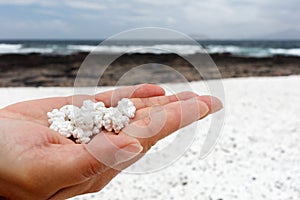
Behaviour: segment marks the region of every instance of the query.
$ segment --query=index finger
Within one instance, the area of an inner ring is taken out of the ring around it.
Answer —
[[[21,115],[17,116],[25,120],[28,119],[28,120],[37,122],[43,125],[48,126],[48,118],[46,113],[56,108],[59,108],[65,105],[72,104],[72,105],[81,106],[84,100],[103,101],[107,107],[116,104],[119,100],[123,98],[140,97],[145,97],[160,96],[165,94],[164,89],[159,86],[150,84],[141,84],[143,85],[130,86],[124,87],[109,91],[97,94],[93,96],[89,95],[78,95],[66,97],[56,97],[25,101],[8,106],[3,109]]]
[[[97,101],[101,101],[107,106],[116,106],[117,102],[123,98],[143,98],[166,95],[164,89],[159,86],[150,84],[140,84],[142,85],[133,86],[129,86],[105,92],[95,95],[95,100]]]

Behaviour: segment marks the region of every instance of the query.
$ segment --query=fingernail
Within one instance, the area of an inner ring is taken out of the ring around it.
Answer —
[[[208,107],[210,111],[209,114],[215,113],[216,112],[222,109],[223,108],[223,104],[222,104],[221,100],[220,100],[217,98],[213,96],[205,96],[207,95],[198,97],[200,101],[204,102]]]
[[[117,165],[124,162],[128,161],[132,159],[138,155],[142,152],[143,148],[139,143],[133,143],[119,150],[115,153],[115,158],[116,164],[114,165]]]
[[[198,104],[199,105],[200,113],[200,119],[208,115],[210,111],[210,110],[206,103],[200,101]]]
[[[210,110],[208,106],[205,102],[201,101],[199,101],[197,97],[193,98],[192,98],[183,102],[184,104],[182,105],[186,104],[186,108],[190,114],[188,115],[192,116],[197,117],[197,119],[205,117],[209,112]],[[184,110],[183,111],[184,113]]]
[[[211,109],[210,113],[214,113],[222,109],[223,108],[223,104],[222,103],[219,99],[215,97],[211,97]]]

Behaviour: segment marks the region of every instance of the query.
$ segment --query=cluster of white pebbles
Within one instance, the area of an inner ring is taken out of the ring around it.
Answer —
[[[50,122],[50,129],[58,132],[62,135],[68,138],[73,137],[77,143],[88,143],[94,135],[99,133],[103,130],[112,131],[116,133],[120,132],[122,128],[129,124],[131,118],[135,116],[136,109],[132,101],[126,98],[121,99],[116,107],[112,107],[106,108],[103,102],[94,102],[90,100],[85,100],[81,108],[73,105],[65,105],[59,109],[55,109],[47,113],[49,124]]]

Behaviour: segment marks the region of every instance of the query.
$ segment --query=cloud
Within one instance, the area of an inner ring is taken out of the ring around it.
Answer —
[[[64,14],[62,13],[60,13],[56,11],[48,9],[34,9],[34,13],[35,12],[38,14],[45,15],[53,17],[64,17]]]
[[[159,6],[168,5],[168,6],[175,5],[186,4],[192,2],[192,1],[176,0],[149,0],[151,1],[147,0],[134,0],[138,3],[142,3],[155,6]]]
[[[9,0],[11,1],[0,0],[0,4],[5,5],[14,5],[18,6],[31,5],[35,4],[43,6],[49,6],[54,4],[52,3],[56,1],[39,0]]]
[[[87,37],[94,31],[94,35],[107,35],[128,29],[147,26],[154,26],[170,28],[186,33],[203,34],[207,35],[211,38],[246,38],[263,35],[288,29],[300,29],[300,13],[299,15],[300,5],[299,0],[237,0],[208,0],[204,1],[194,0],[134,0],[128,1],[106,0],[99,1],[93,0],[86,1],[72,0],[0,0],[0,4],[20,6],[28,6],[29,9],[21,10],[26,13],[23,18],[17,7],[14,14],[13,6],[9,6],[10,11],[10,15],[5,12],[7,18],[18,16],[20,21],[30,19],[38,22],[40,17],[53,20],[58,19],[62,22],[76,28],[76,30],[89,30],[89,33],[80,32]],[[51,24],[55,27],[55,22]],[[57,23],[57,27],[62,26]]]
[[[61,20],[57,19],[34,19],[36,20],[28,19],[22,19],[24,20],[15,19],[9,18],[11,19],[3,18],[4,17],[0,18],[0,22],[2,29],[0,33],[0,38],[14,38],[12,39],[19,38],[25,39],[28,38],[44,38],[42,37],[54,38],[58,35],[60,35],[60,37],[65,37],[66,39],[67,35],[69,35],[73,33],[73,27],[69,24]]]
[[[51,6],[61,6],[65,5],[65,6],[77,9],[88,10],[102,10],[107,8],[105,5],[96,1],[89,1],[69,0],[61,0],[63,1],[57,0],[48,1],[46,0],[9,0],[11,1],[0,0],[0,4],[7,5],[15,5],[19,6],[30,5],[37,5],[46,7]]]
[[[65,4],[70,7],[78,9],[95,10],[103,10],[107,8],[108,7],[104,5],[97,2],[85,1],[81,1],[67,0],[69,1],[65,1]]]
[[[12,0],[8,1],[4,0],[0,0],[0,4],[15,5],[26,5],[38,2],[37,0]]]

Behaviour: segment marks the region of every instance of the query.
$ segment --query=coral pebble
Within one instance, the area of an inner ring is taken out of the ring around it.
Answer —
[[[132,101],[128,99],[124,98],[119,101],[117,107],[112,107],[106,108],[103,102],[94,102],[90,100],[85,100],[81,108],[73,105],[65,105],[59,109],[55,109],[47,113],[48,119],[50,125],[50,129],[58,132],[62,135],[68,138],[72,136],[76,141],[78,143],[88,143],[93,136],[99,133],[103,130],[112,131],[116,133],[120,132],[122,128],[129,124],[130,118],[134,117],[136,109]]]

